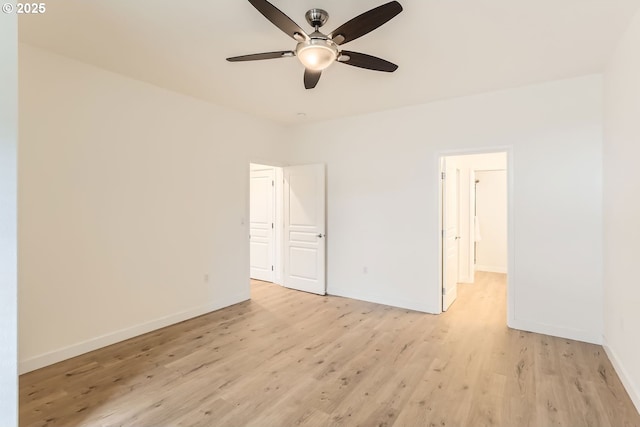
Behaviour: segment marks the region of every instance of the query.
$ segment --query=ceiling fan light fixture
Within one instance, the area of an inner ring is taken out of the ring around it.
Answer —
[[[325,34],[319,30],[327,22],[329,15],[325,10],[316,8],[308,10],[305,16],[307,21],[314,29],[312,33],[307,33],[285,14],[267,0],[249,0],[252,6],[273,24],[286,34],[297,42],[295,51],[289,50],[244,55],[227,58],[229,62],[237,62],[263,60],[296,56],[305,68],[303,79],[305,89],[311,89],[315,88],[324,70],[336,61],[355,67],[377,71],[392,72],[398,69],[397,65],[385,60],[371,55],[338,49],[340,46],[365,35],[386,23],[400,13],[403,9],[399,2],[394,0],[369,10],[348,21],[329,34]]]
[[[314,71],[322,71],[331,65],[338,58],[338,49],[333,41],[326,39],[315,38],[298,44],[296,50],[296,55],[305,68]]]

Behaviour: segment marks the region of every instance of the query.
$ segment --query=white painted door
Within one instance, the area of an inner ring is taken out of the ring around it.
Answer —
[[[274,274],[274,170],[269,168],[264,170],[251,170],[250,175],[250,277],[254,279],[273,282]]]
[[[305,165],[284,168],[284,286],[294,289],[323,295],[326,293],[325,284],[325,169],[324,165]]]
[[[454,301],[457,295],[459,244],[459,170],[445,158],[443,161],[442,204],[443,210],[442,215],[443,245],[443,252],[442,257],[443,261],[442,274],[443,281],[442,302],[442,308],[445,312]]]

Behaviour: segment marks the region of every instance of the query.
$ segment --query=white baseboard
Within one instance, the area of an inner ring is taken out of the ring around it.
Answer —
[[[499,266],[495,266],[481,265],[477,264],[475,267],[475,271],[489,272],[498,273],[502,273],[506,274],[507,272],[507,268],[505,267]]]
[[[640,390],[637,384],[635,384],[624,367],[621,363],[619,358],[614,350],[609,345],[605,337],[603,337],[603,347],[621,381],[637,410],[640,414]]]
[[[140,324],[113,332],[68,346],[36,356],[23,360],[19,361],[19,374],[23,374],[73,357],[150,332],[168,326],[224,308],[247,300],[251,297],[245,292],[227,298],[187,310],[169,315]]]
[[[330,295],[354,299],[369,302],[406,309],[433,314],[440,314],[441,310],[435,311],[426,306],[426,304],[413,300],[406,300],[398,298],[373,294],[369,293],[363,294],[340,288],[329,286],[326,291]]]
[[[590,343],[601,345],[602,343],[602,336],[591,331],[560,327],[541,323],[518,319],[514,319],[507,322],[510,328],[552,336]]]

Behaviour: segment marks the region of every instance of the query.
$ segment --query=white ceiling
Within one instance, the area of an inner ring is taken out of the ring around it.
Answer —
[[[345,45],[344,49],[366,53],[386,59],[400,66],[394,74],[365,70],[337,63],[325,71],[316,89],[305,90],[302,82],[303,68],[296,58],[237,63],[225,62],[226,57],[268,51],[293,49],[296,43],[268,21],[246,0],[55,0],[47,3],[47,12],[41,16],[21,15],[19,22],[20,40],[94,65],[166,88],[283,123],[319,120],[405,106],[446,98],[601,72],[615,44],[640,5],[640,0],[399,0],[405,10],[390,22],[361,38]],[[306,30],[305,11],[313,7],[325,8],[331,16],[323,31],[328,32],[355,16],[388,0],[270,0]]]

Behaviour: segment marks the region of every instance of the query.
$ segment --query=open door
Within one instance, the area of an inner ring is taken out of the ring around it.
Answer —
[[[459,241],[458,222],[459,224],[459,170],[450,162],[443,158],[442,163],[442,234],[442,310],[446,311],[455,300],[457,296]]]
[[[261,281],[273,282],[274,276],[274,183],[274,170],[269,168],[264,170],[251,170],[250,175],[250,277]]]
[[[326,293],[325,278],[325,165],[304,165],[284,168],[284,286],[294,289],[323,295]]]

